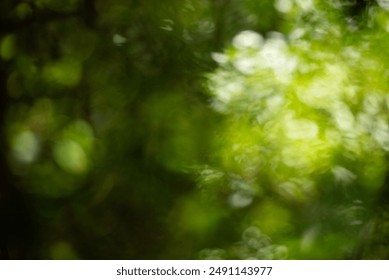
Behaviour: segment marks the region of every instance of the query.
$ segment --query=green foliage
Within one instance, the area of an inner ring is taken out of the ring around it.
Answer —
[[[7,214],[15,222],[27,219],[33,225],[24,230],[33,240],[27,249],[18,240],[10,238],[9,251],[14,258],[91,259],[279,259],[352,258],[359,247],[366,248],[372,244],[380,250],[363,255],[384,258],[386,249],[379,242],[385,234],[372,233],[384,216],[372,218],[381,204],[374,199],[385,186],[389,132],[388,54],[388,8],[384,1],[356,7],[351,1],[287,0],[208,0],[128,1],[74,0],[68,1],[41,0],[15,3],[4,1],[0,4],[0,57],[3,62],[0,86],[3,93],[2,144],[4,167],[0,172],[7,188],[19,190],[21,197],[6,196]],[[29,215],[12,207],[15,201],[28,204]],[[11,222],[7,227],[10,236],[17,235]]]
[[[386,7],[373,7],[368,11],[367,26],[358,29],[351,21],[333,18],[339,11],[335,3],[331,5],[317,1],[285,1],[276,1],[276,8],[295,21],[286,34],[270,31],[265,37],[253,31],[243,31],[234,37],[231,45],[222,53],[214,53],[213,58],[219,65],[218,69],[209,76],[214,109],[226,115],[225,124],[218,130],[222,141],[220,150],[216,153],[218,169],[232,176],[238,176],[253,197],[251,201],[259,200],[259,210],[255,207],[249,211],[253,223],[282,244],[289,245],[291,258],[340,258],[351,255],[359,231],[369,212],[372,199],[383,185],[387,170],[386,154],[389,148],[388,87],[387,72],[384,65],[388,59],[384,42],[389,42]],[[231,199],[231,207],[243,207],[240,203]],[[231,187],[232,198],[241,191]],[[295,239],[300,240],[300,246],[292,245]],[[323,247],[331,248],[331,252],[326,252]]]

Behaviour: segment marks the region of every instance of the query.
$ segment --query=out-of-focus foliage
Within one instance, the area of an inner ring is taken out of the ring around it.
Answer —
[[[220,118],[210,108],[203,88],[204,74],[216,67],[209,53],[218,50],[240,30],[249,28],[261,31],[268,29],[278,21],[271,0],[257,6],[254,1],[141,1],[119,0],[112,1],[88,0],[65,1],[45,0],[41,1],[3,1],[0,5],[0,56],[3,62],[1,81],[3,114],[2,132],[5,168],[1,170],[4,208],[10,256],[18,258],[197,258],[199,251],[211,244],[229,211],[203,201],[197,193],[196,182],[188,172],[192,166],[208,162],[215,128]],[[259,16],[262,9],[273,11],[266,17]],[[8,172],[13,175],[7,182]]]
[[[0,5],[1,111],[2,115],[1,208],[10,256],[14,258],[75,259],[169,259],[173,258],[232,259],[350,258],[367,237],[371,242],[372,219],[377,203],[374,199],[383,186],[387,170],[386,154],[389,147],[387,66],[388,18],[386,1],[360,7],[351,1],[277,0],[171,0],[165,1],[37,0],[33,1],[3,1]],[[381,253],[370,253],[367,257],[383,258],[386,253],[384,245]]]
[[[353,254],[362,226],[367,222],[374,198],[383,186],[387,172],[387,153],[389,149],[389,98],[387,62],[389,58],[386,45],[389,40],[387,7],[382,3],[368,9],[360,27],[351,19],[347,19],[340,13],[342,2],[298,1],[281,0],[276,2],[276,8],[290,20],[295,19],[287,33],[269,32],[264,36],[252,31],[243,31],[234,37],[230,46],[222,53],[213,53],[213,58],[220,66],[210,77],[210,86],[213,97],[213,108],[226,115],[225,123],[219,130],[220,135],[215,170],[205,169],[203,181],[212,181],[212,188],[228,189],[230,206],[237,208],[252,206],[249,211],[250,221],[279,243],[288,247],[290,258],[342,258]]]

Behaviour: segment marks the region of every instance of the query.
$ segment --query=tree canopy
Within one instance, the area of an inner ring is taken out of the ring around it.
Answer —
[[[389,257],[389,249],[386,238],[389,233],[388,183],[389,117],[389,50],[389,1],[307,0],[190,0],[146,1],[124,0],[107,1],[95,0],[35,0],[31,1],[3,1],[0,5],[1,160],[0,164],[1,246],[3,254],[12,258],[57,259],[384,259]]]

